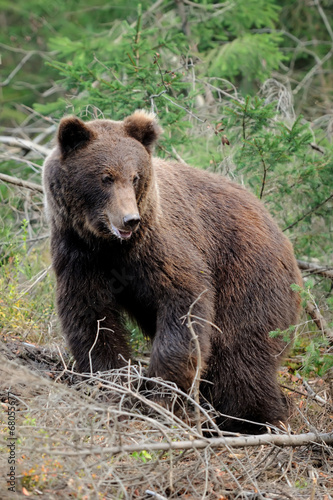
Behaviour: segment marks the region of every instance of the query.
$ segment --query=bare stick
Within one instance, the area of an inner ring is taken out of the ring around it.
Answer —
[[[36,151],[42,155],[43,157],[48,155],[51,151],[51,149],[45,147],[35,143],[35,142],[24,139],[11,137],[7,136],[0,136],[0,142],[4,144],[8,144],[11,146],[18,146],[23,149],[27,149],[29,150]]]
[[[17,300],[18,300],[26,294],[38,283],[43,280],[51,268],[52,267],[50,264],[49,266],[41,271],[33,278],[34,280],[32,284],[31,284],[25,289],[22,292],[18,297]]]
[[[216,4],[209,4],[201,5],[200,3],[196,3],[189,0],[183,0],[183,3],[199,9],[210,10],[215,10],[220,9],[221,11],[225,10],[226,6],[228,8],[230,8],[230,4],[227,2],[223,4],[218,3]]]
[[[178,9],[179,16],[180,16],[182,24],[181,28],[185,36],[190,37],[191,35],[189,21],[187,13],[185,9],[184,2],[183,0],[176,0],[176,4]]]
[[[105,328],[100,327],[100,323],[106,319],[106,317],[103,318],[97,321],[97,330],[94,342],[91,347],[88,353],[89,358],[90,374],[92,377],[93,375],[93,370],[92,359],[91,355],[94,348],[98,340],[100,330],[104,329],[109,330],[113,332],[111,329]]]
[[[166,497],[163,496],[155,492],[150,490],[146,490],[145,493],[149,496],[151,496],[157,499],[158,500],[167,500]]]
[[[182,106],[175,102],[167,96],[162,92],[161,95],[170,102],[177,107],[181,108],[182,109],[191,116],[202,123],[206,123],[207,120],[203,120],[190,111],[188,108]]]
[[[314,207],[303,215],[293,223],[282,230],[284,231],[290,229],[296,225],[306,217],[317,210],[319,208],[333,198],[333,193],[329,196],[323,201],[316,206]]]
[[[311,303],[313,302],[308,301],[305,309],[306,311],[310,316],[316,325],[323,333],[326,337],[328,339],[329,343],[333,345],[333,333],[331,329],[329,327],[326,321],[320,312],[316,304]]]
[[[188,312],[187,317],[187,326],[189,329],[193,340],[194,340],[197,358],[196,373],[192,384],[194,395],[194,399],[197,404],[195,407],[195,414],[196,426],[198,433],[202,436],[201,422],[200,417],[200,401],[199,397],[200,393],[200,384],[202,365],[201,350],[199,341],[198,337],[193,328],[193,324],[191,318],[192,311],[195,304],[199,301],[203,294],[207,292],[207,290],[204,290],[191,305]]]
[[[180,155],[179,155],[173,145],[172,147],[172,151],[179,162],[185,165],[187,165],[187,164]]]
[[[263,196],[266,183],[267,172],[268,168],[264,159],[262,155],[261,157],[261,161],[263,166],[264,173],[263,171],[263,176],[261,190],[259,198],[262,199]]]
[[[32,51],[25,54],[25,55],[18,65],[17,65],[7,78],[2,82],[0,82],[0,87],[3,87],[9,84],[10,82],[14,77],[20,70],[24,65],[32,56],[35,52]]]
[[[314,143],[310,143],[310,145],[309,143],[310,147],[316,151],[317,151],[322,154],[325,154],[325,151],[317,145]]]
[[[62,375],[68,371],[67,364],[65,362],[60,349],[58,345],[56,346],[60,357],[63,364],[64,368],[60,374],[56,377],[55,382],[55,383],[62,378]]]
[[[319,0],[314,0],[314,4],[315,4],[319,13],[322,18],[326,28],[332,41],[332,46],[333,44],[333,31],[331,26],[331,22],[328,19],[325,13],[320,4]]]
[[[58,449],[51,449],[47,452],[53,455],[72,456],[87,456],[97,454],[113,454],[139,452],[145,450],[150,451],[162,450],[166,451],[171,450],[199,449],[219,447],[229,447],[238,448],[268,445],[273,445],[283,447],[292,447],[303,446],[311,444],[324,444],[333,445],[333,432],[325,433],[318,433],[312,432],[310,433],[295,435],[282,435],[264,434],[257,436],[226,437],[218,438],[188,440],[180,441],[158,442],[147,442],[129,445],[105,447],[89,447],[89,449],[83,450],[76,449],[71,451],[65,451],[62,447]],[[46,449],[44,447],[39,450],[35,449],[36,452],[46,453]]]
[[[294,94],[297,94],[305,85],[314,75],[324,63],[332,57],[333,52],[332,48],[323,58],[321,61],[314,66],[312,68],[303,79],[297,86],[293,91]]]
[[[317,274],[321,275],[325,277],[333,280],[333,268],[329,268],[328,266],[319,266],[315,264],[300,260],[297,260],[297,263],[300,269],[305,271],[309,271],[310,273]]]
[[[28,159],[26,159],[21,156],[17,156],[11,152],[7,151],[4,153],[0,153],[0,159],[4,159],[5,161],[10,160],[15,161],[19,163],[22,163],[29,166],[34,172],[39,173],[41,172],[42,168],[42,166]]]
[[[28,181],[27,181],[14,177],[1,173],[0,174],[0,180],[4,181],[4,182],[8,183],[22,187],[35,191],[37,191],[43,193],[43,187],[39,184]]]
[[[302,384],[305,388],[308,393],[308,396],[321,404],[326,406],[327,404],[330,408],[331,405],[327,401],[316,394],[316,393],[307,382],[298,372],[296,375],[299,380],[301,380]]]

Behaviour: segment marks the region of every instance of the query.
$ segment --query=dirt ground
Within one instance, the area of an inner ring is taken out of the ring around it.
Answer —
[[[197,426],[178,411],[174,414],[168,408],[158,405],[138,392],[137,387],[145,372],[141,366],[130,366],[114,373],[82,379],[71,370],[71,358],[63,347],[40,347],[2,337],[0,353],[1,427],[1,455],[0,460],[1,498],[19,498],[24,497],[54,499],[160,499],[170,498],[231,500],[236,499],[316,499],[331,500],[333,496],[333,376],[329,374],[324,378],[317,378],[306,381],[290,373],[286,368],[282,369],[280,382],[291,403],[291,416],[286,429],[277,432],[284,436],[311,433],[321,434],[332,433],[331,444],[310,442],[301,446],[279,446],[272,444],[238,448],[230,446],[211,446],[209,438],[202,449],[152,449],[151,444],[180,443],[200,439]],[[8,442],[13,443],[9,429],[13,429],[15,440],[15,491],[8,491],[7,475],[10,471]],[[9,411],[14,405],[15,411],[14,428],[10,427]],[[210,414],[201,416],[202,420],[215,417]],[[118,451],[125,446],[130,447],[130,451]],[[164,387],[169,392],[173,387]]]

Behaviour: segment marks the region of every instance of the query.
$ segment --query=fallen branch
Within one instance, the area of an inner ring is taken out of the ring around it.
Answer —
[[[296,375],[298,379],[299,379],[306,390],[308,394],[309,397],[315,400],[322,405],[324,405],[330,407],[332,406],[329,403],[329,402],[322,398],[317,394],[316,393],[307,382],[298,372]]]
[[[193,324],[191,318],[193,308],[195,304],[199,301],[203,294],[207,292],[207,290],[204,290],[191,305],[188,312],[187,317],[187,327],[189,328],[193,341],[194,341],[197,360],[196,367],[196,373],[192,384],[194,396],[194,400],[196,401],[197,405],[195,408],[195,414],[196,426],[198,433],[202,436],[201,422],[200,415],[200,385],[202,365],[201,350],[198,335],[194,332]]]
[[[326,203],[333,198],[333,193],[332,193],[323,201],[301,216],[301,217],[291,224],[285,228],[284,227],[283,232],[289,229],[290,229],[296,225],[309,215],[316,211],[318,209]]]
[[[309,144],[311,148],[321,153],[321,154],[325,154],[325,151],[317,145],[315,143],[311,143]]]
[[[51,151],[51,149],[45,147],[31,141],[25,139],[17,138],[6,136],[0,136],[0,142],[12,146],[17,146],[23,149],[26,149],[39,152],[43,156],[47,156]]]
[[[152,496],[158,500],[167,500],[166,497],[163,496],[155,492],[150,490],[146,490],[145,492],[148,496]]]
[[[6,79],[2,82],[0,82],[0,87],[3,87],[9,84],[10,82],[14,77],[20,70],[24,65],[35,53],[35,51],[31,51],[31,52],[26,53],[22,60],[20,62],[14,69]]]
[[[329,327],[325,319],[320,312],[317,306],[311,302],[309,301],[308,301],[305,308],[306,313],[309,314],[312,319],[316,325],[323,333],[326,337],[328,339],[329,343],[333,345],[333,332]]]
[[[312,274],[319,274],[323,276],[333,280],[333,269],[325,266],[319,266],[315,264],[300,260],[296,260],[298,265],[301,270],[310,272]]]
[[[0,174],[0,179],[4,182],[8,183],[22,187],[35,191],[37,191],[41,193],[43,193],[43,187],[39,184],[28,181],[23,180],[16,177],[14,177],[1,173]]]
[[[302,446],[315,443],[333,445],[333,432],[319,434],[321,433],[311,433],[295,435],[279,435],[265,434],[257,436],[226,437],[163,442],[146,442],[128,445],[107,447],[91,447],[85,450],[76,449],[71,451],[66,451],[62,448],[48,450],[49,454],[65,456],[87,456],[91,455],[129,453],[144,451],[162,451],[175,450],[198,449],[217,447],[229,447],[238,448],[259,446],[266,445],[273,445],[283,447],[293,447]],[[45,447],[39,449],[41,450],[34,449],[35,452],[46,453]]]

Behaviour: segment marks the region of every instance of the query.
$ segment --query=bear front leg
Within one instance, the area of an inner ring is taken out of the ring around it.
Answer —
[[[65,272],[66,276],[58,276],[57,287],[57,295],[58,311],[63,331],[76,361],[76,369],[80,372],[88,372],[105,371],[118,368],[125,365],[130,356],[128,334],[123,324],[120,312],[114,308],[112,295],[107,292],[107,284],[97,280],[95,276],[80,275],[73,272]]]
[[[198,356],[198,344],[193,337],[191,330],[188,326],[188,320],[187,315],[190,307],[196,298],[176,298],[171,303],[167,301],[160,307],[157,319],[157,329],[153,344],[148,374],[151,377],[160,377],[166,380],[176,383],[178,387],[187,392],[191,387],[197,371],[198,358],[201,362],[200,371],[202,376],[205,371],[210,352],[212,329],[210,324],[212,313],[211,301],[206,297],[201,297],[199,302],[194,305],[191,316],[192,325],[199,342],[200,356]]]

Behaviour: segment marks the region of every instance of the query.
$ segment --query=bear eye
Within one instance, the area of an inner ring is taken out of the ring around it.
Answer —
[[[139,176],[137,175],[135,175],[133,179],[133,184],[136,185],[137,185],[139,180]]]
[[[104,174],[102,177],[102,183],[105,184],[112,184],[114,181],[114,177],[112,175],[108,174]]]

